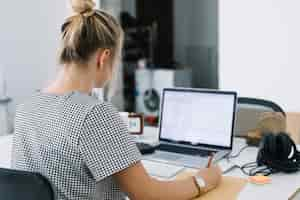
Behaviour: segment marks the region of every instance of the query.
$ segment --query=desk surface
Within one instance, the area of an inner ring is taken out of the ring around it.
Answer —
[[[282,174],[272,175],[272,183],[268,185],[260,186],[249,184],[246,187],[241,193],[238,200],[268,199],[277,200],[286,200],[296,189],[300,187],[300,173],[290,175]],[[11,149],[12,143],[12,136],[2,136],[0,139],[0,167],[4,167],[9,168],[11,159],[11,152],[7,149]],[[231,161],[236,164],[241,165],[250,162],[255,161],[257,152],[257,148],[249,148],[242,152],[241,156]],[[139,138],[139,140],[153,144],[158,144],[158,130],[155,128],[151,128],[147,127],[143,136]],[[245,145],[245,141],[240,139],[236,139],[234,143],[234,147],[233,154],[239,151],[239,149]],[[227,175],[231,176],[240,177],[245,177],[242,172],[237,169],[227,174]],[[222,162],[228,162],[223,160]],[[184,170],[190,170],[189,168]]]
[[[286,174],[281,174],[271,175],[272,183],[264,186],[259,186],[251,184],[247,184],[246,188],[240,193],[239,200],[267,199],[278,200],[287,200],[300,186],[300,173],[295,174],[288,175]],[[238,165],[243,165],[243,164],[255,161],[258,149],[256,148],[248,148],[241,153],[240,157],[230,160]],[[158,130],[155,128],[150,128],[148,126],[145,130],[145,134],[139,139],[144,142],[148,142],[152,144],[158,144]],[[235,139],[234,143],[234,147],[233,154],[239,151],[247,143],[242,139]],[[241,177],[246,177],[239,169],[236,169],[226,175],[230,176]],[[227,162],[225,159],[220,162]],[[187,170],[192,170],[190,169],[184,169]]]
[[[11,162],[11,157],[12,139],[12,135],[7,135],[9,136],[0,136],[0,167],[5,168],[10,168]]]

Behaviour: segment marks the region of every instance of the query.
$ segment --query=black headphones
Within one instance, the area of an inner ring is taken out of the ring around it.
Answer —
[[[257,166],[265,166],[269,168],[273,172],[279,172],[292,173],[300,170],[300,152],[297,151],[297,148],[293,140],[285,133],[280,133],[276,135],[271,133],[265,134],[260,143],[259,150],[257,158]]]

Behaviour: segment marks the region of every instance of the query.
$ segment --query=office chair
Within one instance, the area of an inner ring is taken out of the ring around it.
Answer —
[[[55,200],[55,196],[54,191],[50,183],[46,178],[39,174],[35,173],[0,168],[0,199],[11,200],[19,200],[23,199],[38,200]]]
[[[253,98],[240,97],[239,99],[238,97],[237,112],[236,125],[235,132],[235,136],[241,137],[245,137],[249,131],[253,130],[257,125],[259,121],[261,114],[267,112],[276,112],[281,113],[286,118],[286,114],[280,106],[275,103],[271,101]]]

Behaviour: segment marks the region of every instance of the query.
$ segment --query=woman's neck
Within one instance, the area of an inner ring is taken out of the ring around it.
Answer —
[[[76,66],[72,66],[68,65],[70,66],[65,66],[62,70],[58,75],[55,81],[47,87],[44,91],[48,93],[59,94],[63,94],[74,91],[78,91],[84,93],[90,94],[91,93],[94,86],[94,82],[92,74],[89,70],[85,69],[79,69],[81,68]]]

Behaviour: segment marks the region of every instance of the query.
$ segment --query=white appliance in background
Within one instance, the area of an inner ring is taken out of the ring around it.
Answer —
[[[183,87],[192,87],[192,74],[190,69],[175,70],[161,69],[139,69],[135,71],[136,94],[136,113],[142,113],[146,116],[158,116],[159,114],[160,100],[162,92],[164,88]]]

